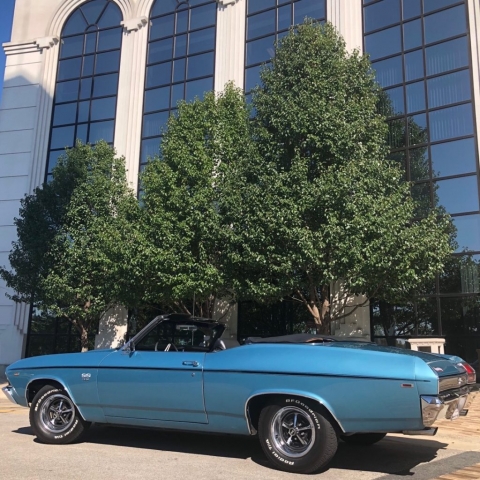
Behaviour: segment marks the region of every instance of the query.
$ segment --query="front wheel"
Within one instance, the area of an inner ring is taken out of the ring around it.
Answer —
[[[30,408],[30,423],[35,434],[42,443],[55,444],[67,444],[76,441],[91,424],[83,420],[76,407],[66,391],[54,386],[48,385],[41,388],[34,398]]]
[[[279,400],[263,409],[260,415],[258,432],[262,448],[269,460],[278,468],[288,472],[297,473],[313,473],[326,466],[336,453],[338,442],[337,436],[334,428],[328,419],[319,411],[319,407],[302,399],[286,398]]]
[[[383,439],[386,435],[386,433],[358,433],[356,434],[343,436],[339,437],[345,442],[349,444],[355,445],[366,446],[372,445],[378,442]]]

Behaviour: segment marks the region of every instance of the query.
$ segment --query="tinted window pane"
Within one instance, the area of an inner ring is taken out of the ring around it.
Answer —
[[[57,103],[69,101],[76,100],[78,96],[79,80],[73,80],[75,81],[70,81],[58,83],[56,87],[55,100]]]
[[[366,50],[371,59],[375,59],[401,52],[401,42],[400,25],[392,28],[376,33],[368,35],[365,38]]]
[[[247,43],[246,61],[246,65],[250,65],[267,61],[274,56],[274,49],[275,35],[263,38]]]
[[[149,88],[162,85],[169,84],[171,81],[171,77],[172,61],[164,63],[147,67],[147,75],[146,88]]]
[[[187,41],[188,35],[184,34],[185,35],[176,36],[175,38],[174,57],[179,57],[187,55]],[[192,35],[190,35],[190,43],[189,47],[191,48],[195,48],[195,46],[192,42]],[[195,32],[196,35],[199,35],[206,31],[210,30],[208,29],[206,30],[202,30],[198,32]]]
[[[155,138],[153,139],[143,140],[141,150],[141,162],[142,164],[147,162],[149,158],[152,158],[159,155],[159,152],[161,140],[160,138]]]
[[[421,19],[418,19],[404,24],[404,48],[407,50],[412,49],[418,47],[422,45],[422,24]]]
[[[88,76],[93,75],[95,56],[93,55],[88,55],[90,56],[85,56],[83,59],[83,63],[82,76]]]
[[[117,28],[115,29],[111,29],[99,32],[98,37],[98,47],[97,51],[116,49],[120,48],[121,44],[122,28]]]
[[[403,87],[399,87],[391,89],[385,90],[389,98],[390,102],[390,106],[391,116],[400,114],[404,113],[404,100]]]
[[[118,74],[114,73],[116,74],[102,75],[94,78],[94,82],[93,95],[95,97],[111,95],[115,95],[117,91],[118,85]]]
[[[151,20],[150,29],[150,39],[153,40],[173,35],[174,31],[174,15],[167,15],[169,16],[162,17],[155,19]]]
[[[78,118],[78,122],[87,122],[89,119],[89,115],[90,103],[89,101],[79,102]]]
[[[61,51],[60,58],[71,57],[81,55],[83,54],[84,35],[69,37],[61,40]]]
[[[169,115],[169,111],[164,111],[166,112],[161,112],[144,116],[143,125],[143,137],[147,137],[156,136],[160,135],[162,128],[166,125]]]
[[[426,49],[427,75],[432,75],[467,66],[469,61],[468,56],[469,46],[468,48],[467,37],[463,37],[454,40],[430,47]]]
[[[403,0],[403,18],[406,19],[412,18],[420,15],[421,13],[421,0]]]
[[[472,108],[470,104],[447,108],[432,112],[430,112],[430,123],[431,141],[437,141],[456,137],[467,136],[473,134],[473,127]]]
[[[70,17],[63,28],[62,32],[62,36],[72,35],[78,33],[83,33],[87,27],[87,24],[82,14],[79,10],[76,10]]]
[[[426,13],[454,4],[459,2],[459,0],[424,0],[424,12]]]
[[[192,101],[197,97],[201,99],[204,95],[204,93],[213,90],[213,79],[211,78],[204,79],[190,82],[186,83],[186,101]]]
[[[255,87],[255,86],[260,84],[260,71],[262,67],[261,65],[259,66],[246,69],[245,90],[247,92],[248,92]]]
[[[92,76],[81,80],[80,99],[86,99],[91,97],[92,91],[91,86],[92,88]]]
[[[427,115],[424,113],[420,114],[414,115],[408,117],[408,131],[409,145],[417,145],[422,144],[428,142]]]
[[[148,49],[149,50],[148,57],[148,64],[155,63],[164,61],[170,59],[172,55],[173,38],[168,38],[166,39],[150,43]]]
[[[151,15],[154,16],[161,15],[175,11],[177,4],[176,0],[157,0],[154,4]]]
[[[248,8],[247,13],[249,14],[257,12],[275,6],[275,0],[248,0]]]
[[[76,119],[77,103],[72,103],[68,104],[64,104],[55,106],[53,125],[57,126],[60,125],[71,124],[75,123]]]
[[[324,1],[312,0],[300,0],[294,4],[294,19],[293,23],[296,24],[303,23],[306,17],[316,19],[322,18],[325,16],[324,5]],[[398,2],[400,0],[386,0],[390,1]]]
[[[80,72],[82,59],[81,58],[76,58],[67,60],[63,60],[59,62],[58,78],[57,79],[58,81],[81,77],[80,76]]]
[[[86,3],[81,7],[81,9],[89,25],[93,25],[97,23],[98,20],[106,5],[105,0],[94,0]]]
[[[452,214],[479,210],[479,205],[477,181],[477,176],[469,176],[471,177],[466,177],[437,181],[435,189],[435,194],[438,199],[438,204],[444,207],[448,213]]]
[[[466,173],[473,173],[476,169],[476,163],[475,142],[473,138],[434,145],[431,146],[432,164],[432,171],[433,175],[438,177],[454,175]]]
[[[189,54],[199,53],[203,51],[212,50],[215,48],[215,27],[210,28],[191,33],[189,39]],[[176,46],[176,55],[177,53],[177,44]]]
[[[119,8],[113,2],[109,2],[109,4],[96,25],[100,28],[105,28],[110,27],[119,26],[122,20],[123,20],[121,12]]]
[[[152,90],[145,91],[145,99],[144,108],[145,112],[150,112],[158,110],[168,109],[170,101],[170,87],[164,87],[156,89]]]
[[[183,33],[187,31],[188,27],[188,10],[183,10],[185,11],[179,11],[176,16],[176,26],[175,33]]]
[[[80,140],[83,144],[87,143],[88,134],[87,136],[88,130],[88,124],[81,124],[77,126],[76,136],[76,140]]]
[[[177,85],[172,86],[170,108],[176,108],[179,101],[184,99],[185,97],[185,85],[186,84],[182,83]]]
[[[269,10],[269,11],[253,16],[247,19],[248,28],[247,29],[247,39],[250,39],[266,35],[275,31],[275,10]]]
[[[91,123],[90,126],[89,138],[88,141],[93,144],[101,140],[105,140],[108,144],[113,142],[114,128],[114,121],[113,121]]]
[[[91,101],[91,121],[98,120],[109,119],[115,117],[116,97],[110,97],[106,98]]]
[[[96,32],[94,33],[88,33],[85,37],[85,53],[88,54],[95,53],[97,46],[97,34]]]
[[[382,28],[388,25],[394,24],[400,21],[400,0],[384,0],[364,8],[365,32]]]
[[[215,54],[211,53],[194,56],[188,58],[187,79],[191,79],[213,74],[214,64],[214,55]]]
[[[470,73],[467,69],[463,71],[454,73],[438,77],[428,80],[427,84],[428,90],[429,107],[432,108],[469,100],[471,96],[470,77]]]
[[[427,44],[458,35],[466,32],[466,26],[465,7],[462,5],[457,7],[436,13],[425,17],[425,37]]]
[[[190,25],[190,29],[193,30],[213,25],[215,24],[216,14],[216,3],[213,2],[204,6],[196,8],[192,8],[191,13]]]
[[[425,180],[430,178],[430,164],[428,156],[428,147],[418,148],[409,150],[410,177],[410,180],[414,181]]]
[[[51,144],[50,149],[59,149],[67,147],[73,147],[74,135],[74,131],[75,127],[73,125],[68,127],[62,127],[52,128]]]
[[[418,111],[425,110],[426,106],[425,101],[425,86],[423,81],[415,83],[406,86],[407,106],[407,112],[410,113]]]
[[[476,251],[480,251],[480,215],[470,215],[458,217],[454,217],[453,220],[454,224],[457,229],[457,235],[456,240],[459,245],[457,249],[458,252],[465,250]]]
[[[456,256],[449,259],[446,264],[444,270],[439,276],[440,290],[441,293],[478,293],[480,290],[480,255],[474,255],[470,256]]]
[[[175,82],[184,81],[186,74],[185,70],[186,68],[186,60],[184,57],[183,59],[175,60],[173,63],[173,71],[174,69],[173,78],[173,82]]]
[[[107,72],[118,71],[119,67],[120,55],[120,51],[112,51],[114,52],[103,53],[97,55],[96,70],[96,74],[107,73]]]
[[[400,56],[395,57],[372,64],[372,68],[375,70],[376,78],[377,82],[383,87],[387,87],[396,84],[401,83],[403,79],[402,76],[402,57]]]
[[[48,165],[48,173],[51,173],[53,169],[56,165],[60,157],[65,154],[65,150],[57,150],[59,151],[54,151],[49,154]]]
[[[408,81],[415,80],[424,77],[424,66],[423,51],[419,50],[406,54],[405,55],[405,80]]]

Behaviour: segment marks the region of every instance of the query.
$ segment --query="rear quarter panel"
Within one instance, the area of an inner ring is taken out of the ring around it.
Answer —
[[[382,352],[324,346],[273,344],[255,344],[206,355],[204,377],[205,404],[211,426],[226,424],[233,431],[241,430],[245,417],[245,405],[252,396],[268,393],[278,393],[309,397],[322,403],[336,419],[344,432],[381,431],[399,431],[409,429],[422,429],[419,394],[437,394],[437,378],[433,371],[419,358]],[[403,384],[411,384],[412,388],[404,388]]]

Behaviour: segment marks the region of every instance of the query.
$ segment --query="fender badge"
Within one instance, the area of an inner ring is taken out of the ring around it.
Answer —
[[[82,373],[81,376],[82,380],[85,381],[89,381],[91,377],[91,374],[89,373]]]
[[[442,368],[438,367],[434,367],[434,370],[438,372],[443,372],[444,370]]]

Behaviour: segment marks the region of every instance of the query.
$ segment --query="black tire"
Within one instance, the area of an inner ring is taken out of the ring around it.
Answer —
[[[343,441],[349,444],[356,445],[367,446],[372,445],[378,442],[383,439],[386,435],[386,433],[358,433],[353,435],[343,436],[340,437]]]
[[[74,442],[88,429],[90,423],[83,420],[75,405],[65,390],[51,385],[46,385],[36,394],[30,407],[30,423],[34,433],[40,442],[50,444],[66,444]]]
[[[337,434],[330,420],[322,413],[319,405],[304,399],[292,397],[280,398],[273,403],[265,407],[260,413],[258,431],[260,442],[263,450],[269,461],[282,470],[293,473],[313,473],[323,468],[331,461],[337,450],[338,444]]]

